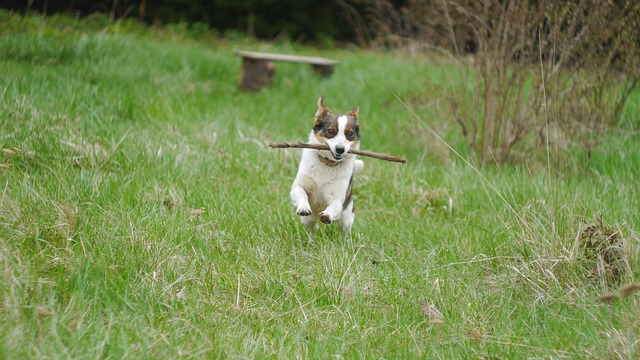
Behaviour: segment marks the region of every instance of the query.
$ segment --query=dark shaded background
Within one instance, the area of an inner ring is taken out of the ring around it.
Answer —
[[[321,39],[325,38],[346,41],[351,41],[355,37],[349,14],[356,10],[357,5],[349,4],[345,1],[333,0],[213,0],[209,1],[173,0],[140,0],[136,1],[126,0],[105,0],[101,1],[83,0],[1,0],[0,7],[21,12],[35,11],[49,14],[56,13],[66,13],[78,16],[86,16],[96,12],[106,13],[113,18],[136,18],[148,24],[159,23],[163,24],[181,22],[192,23],[201,22],[218,31],[234,30],[260,38],[271,38],[282,36],[301,41]],[[396,5],[400,5],[404,1],[395,1]]]
[[[599,47],[585,56],[582,52],[564,64],[579,64],[596,56],[609,56],[613,52],[613,62],[618,62],[626,48],[615,42],[620,38],[632,39],[634,47],[627,52],[635,56],[635,45],[640,45],[640,2],[636,0],[564,0],[560,1],[538,0],[517,1],[497,0],[478,1],[474,0],[271,0],[6,0],[0,0],[0,7],[22,13],[37,12],[48,14],[60,13],[82,17],[98,13],[104,14],[112,20],[133,19],[148,24],[160,25],[180,23],[199,30],[211,29],[220,33],[232,31],[260,39],[271,40],[275,38],[289,39],[298,42],[313,42],[323,44],[368,46],[380,48],[401,48],[407,45],[424,44],[456,54],[476,54],[484,43],[486,50],[503,39],[500,27],[492,28],[504,21],[514,22],[508,26],[509,30],[528,28],[527,36],[534,39],[531,50],[523,47],[515,57],[529,56],[533,62],[538,62],[538,37],[554,39],[554,48],[542,49],[542,58],[550,56],[547,52],[558,46],[572,46],[570,38],[565,44],[555,38],[559,34],[550,32],[550,26],[556,24],[561,34],[572,29],[566,19],[576,18],[575,26],[586,30],[575,36],[588,37],[590,47]],[[530,15],[525,19],[507,19],[517,12],[517,7],[524,7]],[[608,25],[616,22],[623,24],[618,29]]]

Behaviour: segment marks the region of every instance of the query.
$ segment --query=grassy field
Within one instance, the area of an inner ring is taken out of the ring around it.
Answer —
[[[212,39],[179,28],[147,29],[131,23],[109,23],[98,17],[79,22],[69,18],[20,17],[0,11],[0,255],[0,358],[470,358],[493,359],[556,358],[631,359],[640,357],[640,298],[637,293],[608,302],[600,298],[640,279],[640,137],[640,95],[628,103],[621,123],[587,161],[578,149],[549,170],[544,153],[529,155],[527,160],[475,170],[453,153],[426,128],[432,127],[463,155],[467,153],[455,123],[448,119],[437,90],[455,81],[449,60],[408,53],[315,49],[284,41],[262,44],[230,34]],[[305,141],[320,94],[331,109],[341,112],[361,106],[362,148],[408,158],[407,166],[365,158],[366,168],[355,181],[356,219],[352,236],[346,238],[334,227],[323,227],[312,242],[305,235],[288,197],[300,150],[270,150],[269,141]],[[308,66],[279,63],[272,87],[258,93],[243,93],[237,89],[240,61],[232,52],[242,49],[326,56],[341,61],[331,79],[319,80]],[[419,119],[397,99],[406,100]]]

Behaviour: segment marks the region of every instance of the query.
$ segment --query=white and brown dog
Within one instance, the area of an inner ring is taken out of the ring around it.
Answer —
[[[360,142],[360,129],[358,121],[359,106],[343,115],[334,113],[327,107],[323,105],[323,97],[319,97],[317,103],[318,109],[315,115],[314,125],[309,137],[309,144],[325,144],[329,146],[330,150],[323,150],[303,149],[298,171],[290,193],[291,200],[306,229],[312,234],[316,232],[318,219],[327,225],[337,220],[346,234],[350,233],[354,220],[352,191],[354,175],[362,169],[364,164],[361,160],[357,160],[354,154],[348,152],[352,149],[358,149]]]

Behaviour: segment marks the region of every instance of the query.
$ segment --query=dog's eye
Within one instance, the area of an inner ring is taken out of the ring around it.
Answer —
[[[354,132],[351,130],[347,130],[345,133],[346,137],[349,139],[350,139],[354,136]]]
[[[326,130],[327,135],[332,137],[336,135],[336,130],[331,128]]]

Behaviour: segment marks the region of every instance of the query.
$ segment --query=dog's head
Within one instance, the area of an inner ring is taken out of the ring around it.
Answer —
[[[360,129],[358,121],[359,106],[343,115],[341,114],[332,113],[330,109],[323,104],[323,98],[321,95],[317,102],[318,109],[315,116],[315,121],[313,131],[316,139],[319,143],[328,145],[330,149],[332,160],[337,162],[342,161],[349,150],[358,148],[360,137]]]

